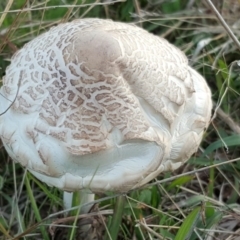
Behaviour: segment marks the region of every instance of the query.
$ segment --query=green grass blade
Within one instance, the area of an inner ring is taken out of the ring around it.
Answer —
[[[124,195],[120,195],[122,196],[117,197],[114,209],[114,214],[109,228],[109,232],[112,240],[116,240],[118,237],[118,232],[121,224],[123,212],[126,199],[126,196]]]
[[[25,178],[25,183],[27,190],[28,196],[30,200],[33,210],[35,214],[36,219],[39,223],[40,222],[42,221],[40,213],[35,200],[30,184],[28,177],[29,173],[28,173]],[[48,240],[49,240],[49,237],[47,232],[44,226],[40,226],[40,230],[42,234],[43,238],[43,239]]]
[[[1,223],[0,221],[0,233],[2,233],[6,238],[11,239],[13,238],[9,235],[9,233],[8,231]]]
[[[225,142],[226,146],[230,147],[231,146],[239,146],[240,144],[240,139],[239,135],[231,135],[233,136],[226,137],[221,140],[216,141],[209,145],[209,147],[207,147],[203,154],[203,156],[205,156],[211,153],[215,150],[219,148],[224,147],[223,141]]]
[[[186,240],[190,238],[198,220],[200,216],[200,213],[201,207],[196,207],[186,218],[182,224],[179,230],[178,231],[176,236],[174,240]]]

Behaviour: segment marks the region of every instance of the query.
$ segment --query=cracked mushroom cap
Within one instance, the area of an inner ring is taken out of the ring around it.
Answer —
[[[2,113],[10,107],[0,118],[0,135],[4,145],[12,159],[25,167],[36,177],[50,185],[69,191],[73,191],[86,188],[94,192],[112,191],[117,192],[125,192],[148,182],[164,171],[173,171],[184,163],[197,149],[201,141],[204,131],[208,127],[212,105],[210,90],[202,76],[190,67],[187,59],[183,52],[160,37],[155,36],[136,26],[109,20],[93,19],[82,19],[58,25],[28,43],[14,55],[3,79],[0,98],[0,109]]]

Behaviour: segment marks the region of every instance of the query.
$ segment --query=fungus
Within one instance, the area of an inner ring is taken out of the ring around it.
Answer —
[[[69,192],[87,189],[93,193],[110,191],[124,193],[147,183],[164,171],[173,171],[182,165],[198,148],[205,130],[209,125],[212,105],[209,87],[203,77],[190,67],[185,54],[162,38],[155,36],[136,26],[109,20],[93,19],[82,19],[59,25],[32,40],[14,55],[3,79],[0,98],[0,109],[2,113],[11,106],[0,118],[0,136],[5,147],[12,159],[28,169],[36,177],[47,184]]]

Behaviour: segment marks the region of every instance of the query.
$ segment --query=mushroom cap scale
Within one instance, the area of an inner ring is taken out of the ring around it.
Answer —
[[[188,66],[188,60],[180,50],[163,39],[153,35],[134,25],[98,19],[82,19],[58,25],[28,43],[14,55],[3,79],[0,100],[0,108],[2,112],[12,104],[9,110],[0,117],[0,135],[5,146],[12,159],[26,167],[37,177],[48,184],[65,190],[72,191],[87,188],[94,192],[114,191],[125,192],[146,183],[164,171],[174,170],[187,160],[197,149],[201,141],[204,130],[209,124],[212,105],[210,91],[204,79],[195,70]]]

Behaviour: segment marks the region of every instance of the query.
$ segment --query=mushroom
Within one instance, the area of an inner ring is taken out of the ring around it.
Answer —
[[[7,68],[0,94],[0,109],[2,113],[0,117],[0,136],[5,147],[11,158],[25,167],[36,177],[47,184],[69,192],[85,189],[93,193],[110,191],[123,193],[146,184],[162,172],[175,170],[188,160],[198,148],[205,130],[209,126],[212,104],[210,90],[204,78],[188,65],[188,60],[184,53],[164,39],[153,35],[135,25],[99,19],[80,19],[54,27],[29,42],[11,58],[11,65]]]

